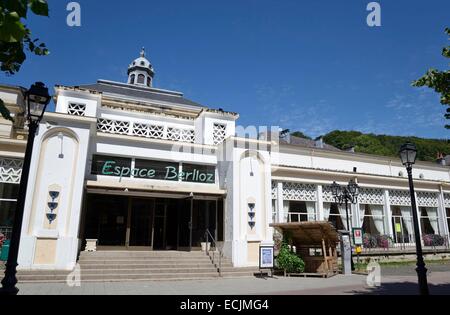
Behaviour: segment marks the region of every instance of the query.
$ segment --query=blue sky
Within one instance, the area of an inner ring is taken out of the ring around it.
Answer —
[[[0,82],[28,86],[35,81],[42,81],[51,87],[55,84],[76,85],[95,82],[98,78],[125,82],[127,65],[139,54],[140,47],[144,46],[156,71],[154,87],[183,91],[186,97],[206,105],[240,113],[239,125],[274,126],[302,131],[314,137],[336,129],[399,135],[412,135],[434,138],[448,138],[450,132],[443,128],[445,107],[439,104],[439,97],[432,91],[410,87],[411,81],[419,77],[430,67],[448,69],[448,62],[441,55],[442,47],[449,44],[443,29],[450,24],[450,0],[380,1],[382,12],[382,27],[369,28],[366,23],[368,0],[307,0],[231,0],[227,1],[207,0],[131,0],[125,1],[81,0],[82,26],[78,28],[69,28],[66,23],[68,0],[50,0],[51,18],[31,18],[28,22],[34,36],[44,41],[52,52],[48,57],[29,57],[19,74],[9,77],[1,75]]]

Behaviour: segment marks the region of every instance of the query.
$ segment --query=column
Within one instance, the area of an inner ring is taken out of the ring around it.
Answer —
[[[319,221],[323,221],[325,220],[324,216],[323,199],[323,186],[321,185],[317,185],[317,203],[318,219]]]
[[[277,211],[278,219],[278,223],[284,223],[284,216],[283,197],[283,183],[281,182],[277,182],[277,197],[276,201],[278,212]]]
[[[421,219],[421,212],[419,210],[419,202],[417,193],[416,190],[414,196],[415,194],[416,204],[416,208],[415,210],[417,214],[418,218],[419,232],[419,236],[420,234],[422,240],[423,233],[422,235]],[[414,211],[414,209],[411,210]]]
[[[439,187],[438,202],[438,214],[437,212],[438,218],[439,234],[442,236],[448,235],[447,230],[448,232],[446,225],[446,212],[445,208],[444,197],[442,189],[442,186]]]
[[[386,228],[387,226],[386,232],[389,236],[394,237],[394,234],[392,222],[392,214],[390,202],[389,191],[390,190],[386,189],[384,191],[384,206],[385,222]]]

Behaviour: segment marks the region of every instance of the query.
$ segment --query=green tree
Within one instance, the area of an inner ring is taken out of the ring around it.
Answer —
[[[422,87],[426,86],[434,90],[441,95],[441,104],[447,107],[445,117],[446,119],[450,119],[450,70],[442,71],[432,68],[431,67],[425,75],[416,81],[413,82],[413,86],[418,87]],[[446,58],[450,58],[450,46],[448,46],[443,48],[442,55]],[[448,36],[450,36],[450,28],[446,28],[445,31]],[[450,129],[450,125],[448,123],[444,128]]]
[[[336,147],[342,150],[345,150],[351,147],[355,147],[355,152],[394,157],[394,158],[398,158],[398,150],[403,143],[410,141],[416,144],[418,151],[418,159],[424,161],[436,161],[438,152],[444,155],[450,154],[450,141],[437,139],[427,139],[415,137],[406,137],[383,135],[365,134],[355,131],[333,131],[323,136],[324,141],[328,144]]]
[[[304,134],[304,133],[300,131],[296,131],[292,133],[291,132],[291,136],[297,137],[305,139],[312,140],[312,138]]]
[[[8,75],[13,75],[18,72],[26,59],[26,55],[25,51],[27,50],[33,54],[40,56],[50,54],[44,43],[39,42],[39,39],[33,39],[30,30],[25,23],[29,9],[35,14],[41,16],[48,16],[49,12],[47,0],[0,0],[0,70]],[[0,113],[4,119],[13,120],[3,101],[0,98]]]

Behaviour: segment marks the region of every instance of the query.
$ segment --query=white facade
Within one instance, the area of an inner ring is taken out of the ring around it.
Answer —
[[[194,239],[201,240],[201,234],[193,235],[192,218],[193,205],[208,207],[207,226],[214,226],[216,241],[223,241],[224,255],[232,260],[234,266],[258,266],[259,246],[273,244],[274,236],[270,223],[309,220],[330,221],[345,228],[364,227],[372,233],[391,236],[398,243],[408,242],[411,231],[411,213],[406,172],[397,159],[266,141],[235,137],[237,114],[208,108],[185,99],[182,93],[158,89],[132,82],[131,76],[143,71],[153,79],[153,68],[142,54],[134,65],[144,59],[144,70],[131,67],[127,84],[101,80],[95,84],[75,87],[55,86],[56,111],[45,115],[35,139],[23,221],[19,260],[19,269],[73,270],[87,237],[90,225],[109,225],[108,220],[94,204],[101,196],[115,208],[114,227],[124,226],[122,246],[131,247],[134,227],[130,222],[133,198],[144,198],[158,204],[154,199],[177,200],[178,209],[184,200],[190,200],[190,248]],[[438,234],[448,239],[450,214],[450,168],[439,164],[418,162],[414,169],[419,215],[422,219],[421,234]],[[336,206],[329,186],[334,180],[343,185],[354,179],[362,189],[357,204],[351,206],[351,227],[345,227],[345,209]],[[0,180],[18,181],[21,155],[2,143],[0,158]],[[180,218],[189,207],[187,203],[178,215],[178,226],[171,231],[177,233],[176,249],[185,247]],[[141,240],[140,246],[157,247],[153,230],[150,243]],[[124,210],[118,206],[120,198],[129,198]],[[166,226],[168,204],[161,201]],[[160,247],[170,248],[167,232]],[[98,239],[111,237],[98,232]],[[152,208],[153,223],[158,211]]]

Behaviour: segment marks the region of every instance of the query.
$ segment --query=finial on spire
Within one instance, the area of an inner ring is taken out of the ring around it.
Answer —
[[[142,49],[140,55],[141,57],[145,57],[145,47],[142,47]]]

